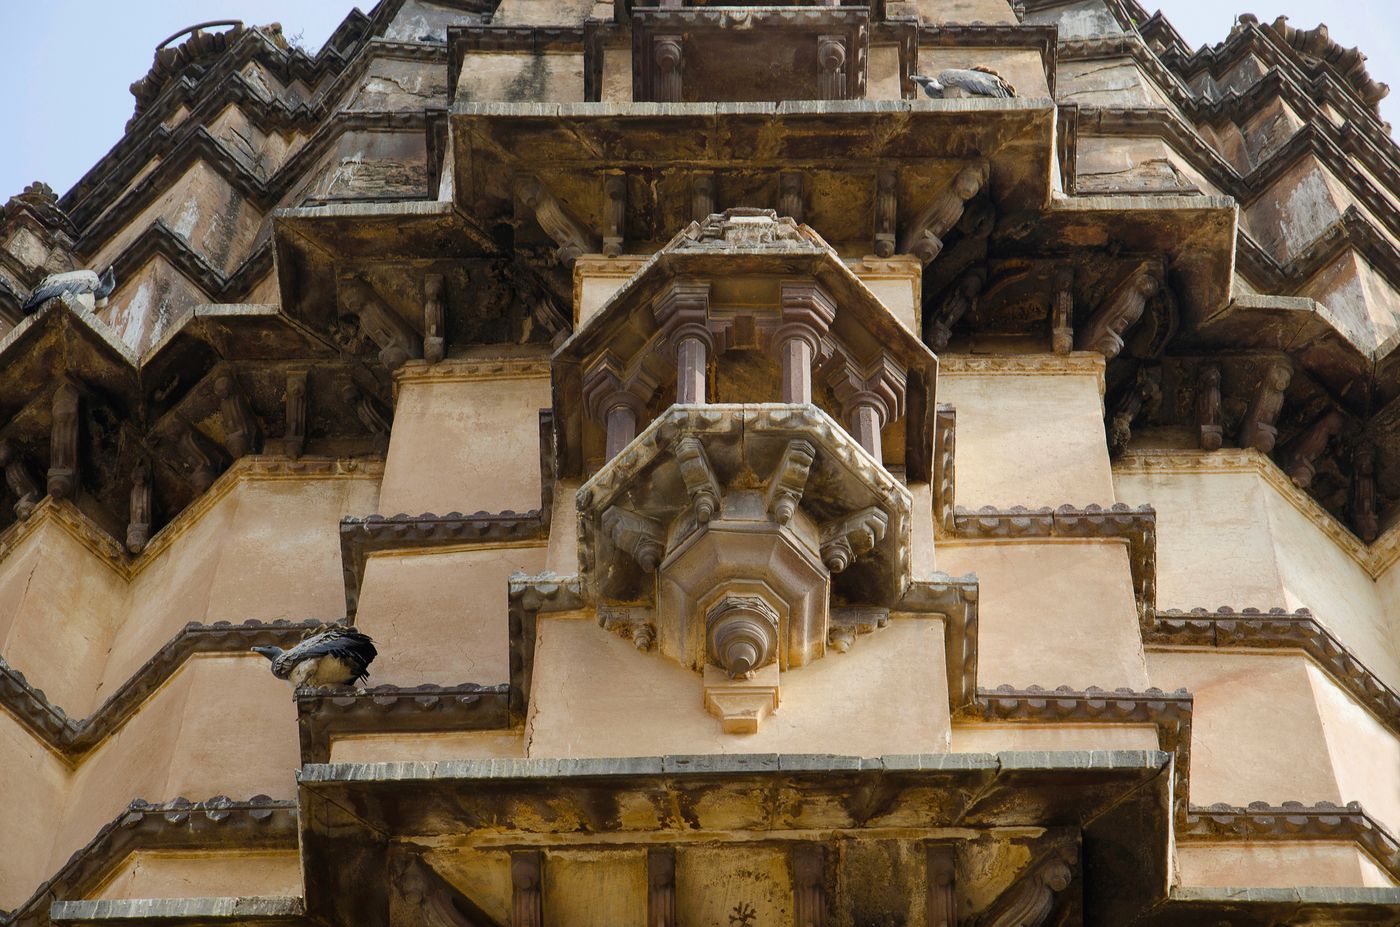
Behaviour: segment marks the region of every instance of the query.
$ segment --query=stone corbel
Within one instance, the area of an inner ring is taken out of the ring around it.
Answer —
[[[939,255],[943,247],[943,239],[961,218],[968,202],[984,189],[989,177],[989,165],[985,162],[978,162],[961,170],[946,189],[914,219],[908,228],[901,243],[900,251],[913,254],[926,265]]]
[[[352,382],[342,386],[340,398],[355,414],[360,423],[371,436],[383,440],[388,438],[391,428],[391,416],[384,413],[374,399]]]
[[[1354,451],[1352,481],[1349,505],[1352,526],[1358,537],[1369,543],[1375,540],[1380,531],[1377,509],[1377,494],[1375,480],[1375,446],[1368,441],[1362,441]]]
[[[1066,889],[1073,880],[1073,866],[1078,856],[1073,849],[1065,849],[1037,862],[1014,884],[1002,893],[975,923],[975,927],[1042,927],[1055,908],[1056,895]]]
[[[817,62],[818,66],[817,97],[823,100],[839,100],[848,98],[847,64],[847,38],[843,35],[820,35],[818,39]]]
[[[445,278],[442,274],[429,273],[424,275],[424,319],[423,356],[430,363],[439,363],[445,356],[445,306],[444,302]]]
[[[405,853],[395,855],[390,864],[390,883],[403,907],[399,917],[390,917],[391,923],[409,919],[408,912],[412,912],[411,921],[424,927],[478,927],[492,922],[486,914],[416,854]]]
[[[1316,473],[1317,462],[1332,440],[1340,435],[1346,422],[1346,417],[1340,409],[1334,406],[1313,422],[1303,434],[1292,442],[1289,450],[1286,469],[1293,483],[1301,489],[1308,489]]]
[[[1292,371],[1290,364],[1284,360],[1271,365],[1258,386],[1238,436],[1240,446],[1254,449],[1265,454],[1272,452],[1277,440],[1276,421],[1283,407],[1286,391],[1291,381]]]
[[[655,572],[665,554],[665,533],[661,526],[650,519],[617,506],[612,506],[603,513],[602,526],[615,547],[628,555],[647,573]]]
[[[963,275],[944,299],[937,312],[929,317],[929,328],[925,335],[925,342],[935,351],[943,350],[950,340],[953,328],[963,316],[975,306],[986,279],[986,269],[979,267],[972,267]]]
[[[1208,364],[1200,370],[1197,380],[1197,392],[1195,404],[1195,412],[1199,446],[1206,451],[1219,450],[1223,443],[1223,431],[1221,409],[1221,371],[1218,365]]]
[[[511,927],[543,927],[542,854],[540,850],[518,850],[511,853],[512,911],[510,923]]]
[[[887,258],[894,254],[897,236],[898,184],[898,174],[892,170],[880,171],[877,180],[874,213],[874,231],[875,253],[878,257]]]
[[[656,630],[651,611],[645,607],[604,605],[598,607],[598,618],[600,626],[608,631],[632,642],[639,651],[647,652],[654,646],[656,639]]]
[[[765,718],[779,707],[778,613],[759,596],[726,594],[706,614],[706,662],[703,675],[704,703],[709,712],[719,718],[725,733],[755,733]]]
[[[654,69],[653,102],[681,102],[684,60],[683,51],[683,38],[679,35],[657,35],[653,41],[653,57]]]
[[[69,498],[76,493],[78,477],[79,401],[79,393],[72,384],[65,382],[59,386],[53,397],[50,452],[50,465],[47,474],[47,492],[55,499]]]
[[[693,175],[691,181],[692,211],[692,217],[694,221],[699,222],[717,212],[716,179],[714,172],[700,172]]]
[[[134,469],[129,504],[129,518],[126,536],[126,546],[128,551],[134,554],[139,554],[149,541],[152,518],[152,492],[150,466],[142,460]]]
[[[790,853],[793,887],[794,923],[803,927],[828,927],[828,908],[826,892],[826,850],[823,844],[808,842],[793,844]]]
[[[805,221],[805,203],[803,174],[796,172],[784,172],[780,174],[779,183],[780,191],[778,215],[790,217],[800,224]]]
[[[626,177],[620,174],[610,174],[605,177],[603,185],[604,201],[604,222],[602,252],[609,257],[615,257],[621,254],[625,233],[626,207]]]
[[[1072,352],[1074,341],[1073,322],[1074,300],[1073,293],[1074,269],[1070,267],[1062,267],[1055,273],[1052,313],[1052,329],[1051,333],[1052,349],[1054,353],[1064,355]]]
[[[953,845],[932,843],[926,847],[927,903],[925,922],[929,927],[957,927],[956,850]]]
[[[650,847],[647,852],[648,890],[647,915],[647,927],[677,927],[676,880],[676,859],[674,847]]]
[[[815,455],[815,448],[808,441],[794,440],[789,442],[781,460],[769,484],[766,501],[767,510],[778,525],[786,525],[797,511]]]
[[[288,458],[297,459],[304,453],[306,439],[308,370],[288,370],[286,383],[285,406],[284,452]]]
[[[653,305],[654,319],[674,352],[677,375],[676,402],[680,404],[697,404],[706,402],[706,380],[709,358],[714,351],[715,339],[708,326],[710,284],[706,281],[679,279]]]
[[[21,521],[27,519],[42,498],[37,482],[32,477],[24,463],[19,449],[11,440],[0,442],[0,468],[3,468],[6,483],[16,500],[13,508],[16,516]]]
[[[389,372],[395,370],[408,360],[422,355],[420,340],[409,324],[399,317],[382,299],[369,283],[359,278],[350,278],[341,282],[341,302],[347,311],[358,319],[360,331],[378,346],[380,361]]]
[[[226,371],[218,375],[214,384],[215,393],[219,398],[225,448],[234,459],[256,452],[258,433],[257,424],[241,389],[232,374]]]
[[[178,438],[178,445],[190,483],[197,493],[202,493],[212,485],[219,473],[219,462],[206,446],[204,437],[194,428],[186,424]]]
[[[598,246],[592,235],[574,218],[537,178],[525,175],[517,180],[516,192],[521,203],[531,210],[536,221],[542,229],[557,245],[556,258],[561,265],[569,266],[582,254],[599,251]]]
[[[847,653],[857,637],[872,633],[887,626],[890,619],[890,612],[888,608],[832,608],[829,615],[828,645],[838,653]]]
[[[721,496],[720,488],[701,441],[697,437],[687,436],[678,441],[675,453],[678,467],[699,523],[706,524],[719,512]]]
[[[1079,347],[1084,350],[1098,351],[1110,360],[1118,356],[1124,346],[1123,336],[1141,317],[1149,299],[1161,289],[1163,282],[1161,266],[1154,262],[1144,262],[1128,275],[1096,311],[1079,335]]]
[[[820,547],[821,557],[828,570],[834,574],[844,571],[855,559],[871,550],[884,536],[888,526],[888,518],[884,512],[874,506],[822,525],[820,534],[821,542]]]

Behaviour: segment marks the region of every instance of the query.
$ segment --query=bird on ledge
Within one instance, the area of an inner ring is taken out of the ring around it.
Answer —
[[[254,646],[251,650],[261,654],[272,662],[271,671],[276,678],[290,680],[297,689],[304,686],[350,686],[368,678],[368,667],[378,654],[372,639],[362,632],[338,624],[314,631],[289,650],[274,646]]]
[[[36,310],[49,300],[65,295],[77,297],[89,310],[105,307],[108,298],[115,289],[114,269],[109,267],[101,277],[93,270],[81,270],[49,275],[37,286],[23,305],[22,310],[26,315]]]
[[[942,71],[934,78],[916,74],[910,78],[921,87],[927,96],[933,98],[978,97],[1008,98],[1017,96],[1014,87],[992,69],[980,66],[969,69],[950,69]]]

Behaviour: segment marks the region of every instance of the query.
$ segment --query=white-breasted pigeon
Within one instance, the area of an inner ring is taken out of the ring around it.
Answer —
[[[942,71],[934,78],[916,74],[911,76],[912,80],[923,88],[925,94],[932,98],[963,97],[981,97],[1010,98],[1016,95],[1014,87],[998,74],[989,68],[979,66],[969,69],[950,69]]]
[[[289,680],[296,686],[350,686],[368,677],[367,668],[378,654],[371,637],[354,629],[334,625],[312,633],[288,651],[276,646],[256,646],[250,649],[270,659],[273,676]]]

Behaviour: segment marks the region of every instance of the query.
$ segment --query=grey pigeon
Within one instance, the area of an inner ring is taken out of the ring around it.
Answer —
[[[49,300],[65,295],[77,296],[89,309],[105,306],[107,299],[115,288],[114,268],[109,267],[100,278],[93,270],[81,270],[49,275],[35,289],[24,303],[22,309],[27,314],[36,310]]]
[[[1014,87],[993,70],[983,67],[977,67],[970,69],[950,69],[940,72],[935,79],[921,75],[911,75],[911,79],[922,87],[927,96],[933,98],[960,97],[981,97],[1010,98],[1016,95]]]
[[[378,656],[372,640],[368,635],[350,628],[334,625],[314,632],[289,650],[273,646],[258,646],[250,649],[270,659],[272,674],[280,679],[288,679],[296,686],[349,686],[368,677],[367,667]]]

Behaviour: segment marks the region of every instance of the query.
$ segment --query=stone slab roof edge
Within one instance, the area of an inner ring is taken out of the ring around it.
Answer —
[[[241,896],[235,897],[137,899],[55,900],[50,909],[50,920],[57,924],[73,925],[119,923],[149,923],[167,925],[198,925],[220,920],[252,925],[283,924],[299,924],[305,920],[305,903],[302,897],[272,896]]]

